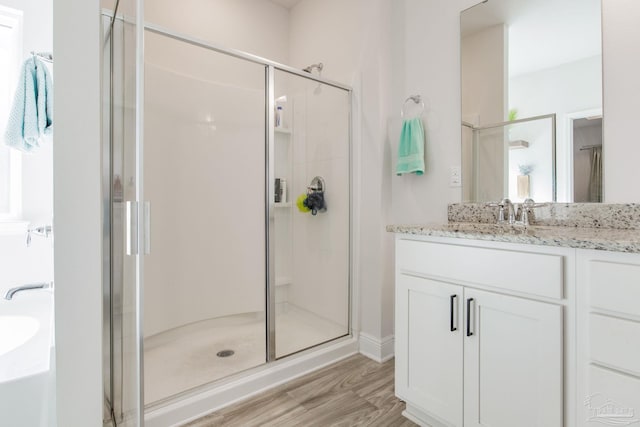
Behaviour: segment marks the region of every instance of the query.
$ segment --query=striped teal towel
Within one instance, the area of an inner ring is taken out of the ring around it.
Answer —
[[[399,175],[413,173],[417,175],[423,175],[425,169],[424,152],[425,136],[421,118],[412,118],[404,121],[400,139],[396,169],[396,174]]]
[[[35,56],[25,61],[15,93],[13,106],[9,116],[5,136],[5,142],[7,146],[17,149],[26,153],[32,153],[40,147],[41,137],[51,134],[53,119],[53,101],[52,97],[53,91],[51,76],[45,64]]]

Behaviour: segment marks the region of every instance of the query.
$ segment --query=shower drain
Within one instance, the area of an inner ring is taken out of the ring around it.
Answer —
[[[225,357],[229,357],[233,355],[234,355],[235,352],[232,350],[222,350],[217,353],[217,356],[220,357],[224,358]]]

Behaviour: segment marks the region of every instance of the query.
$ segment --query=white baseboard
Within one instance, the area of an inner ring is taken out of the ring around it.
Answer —
[[[422,427],[446,427],[451,425],[446,423],[431,416],[408,403],[406,405],[406,410],[401,413],[406,418],[412,421],[418,425]]]
[[[197,419],[224,407],[252,396],[309,373],[357,353],[358,349],[358,342],[354,337],[344,339],[336,343],[331,343],[309,352],[291,356],[285,359],[264,365],[227,382],[208,389],[204,389],[159,407],[147,410],[145,414],[145,427],[156,427],[177,426]]]
[[[392,335],[379,339],[368,334],[360,332],[359,337],[360,345],[359,349],[360,353],[369,358],[380,363],[386,362],[387,361],[394,357],[394,336]]]

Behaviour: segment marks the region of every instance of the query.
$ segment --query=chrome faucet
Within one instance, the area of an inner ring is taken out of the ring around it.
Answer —
[[[513,225],[519,225],[530,226],[530,216],[534,207],[546,206],[546,203],[535,203],[533,199],[529,198],[525,199],[523,203],[519,204],[514,204],[507,197],[496,203],[489,203],[488,206],[499,207],[497,224],[502,224],[507,223]]]
[[[53,282],[48,282],[44,283],[37,283],[21,285],[10,289],[7,291],[4,297],[7,300],[12,300],[14,295],[19,292],[30,290],[45,289],[53,289]]]
[[[500,224],[507,222],[511,224],[515,223],[515,215],[514,206],[509,198],[503,198],[500,202],[496,203],[490,203],[486,205],[493,207],[499,207],[498,218],[497,222]],[[506,211],[506,219],[505,216],[505,209]]]
[[[533,199],[527,197],[521,205],[520,210],[520,216],[519,214],[520,219],[519,223],[526,226],[530,226],[530,216],[532,213],[533,208],[537,207],[546,206],[548,203],[535,203]]]
[[[502,199],[500,203],[499,202],[500,209],[503,213],[503,223],[504,221],[504,211],[506,208],[507,212],[507,222],[510,224],[514,224],[516,221],[516,213],[514,204],[512,203],[510,199],[507,198],[503,198],[505,199]]]

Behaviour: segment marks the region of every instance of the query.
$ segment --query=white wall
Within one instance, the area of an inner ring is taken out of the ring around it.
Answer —
[[[298,68],[303,68],[308,65],[320,62],[324,63],[323,77],[349,84],[353,82],[360,64],[363,39],[362,2],[358,0],[342,1],[330,0],[326,1],[308,0],[302,0],[290,12],[291,16],[289,40],[290,56],[289,65]]]
[[[521,175],[520,166],[528,166],[532,168],[529,174],[529,197],[537,201],[551,201],[553,197],[553,183],[552,160],[553,156],[552,143],[552,120],[548,118],[534,121],[510,125],[508,131],[510,141],[524,140],[529,144],[527,148],[509,148],[508,153],[508,197],[514,202],[523,202],[526,197],[519,197],[517,189],[517,177]]]
[[[523,118],[556,113],[557,179],[558,201],[572,201],[570,191],[571,152],[568,128],[568,114],[598,109],[602,109],[602,57],[599,55],[555,67],[530,73],[519,75],[510,79],[509,84],[509,108],[516,108],[518,112],[518,118]],[[534,183],[540,181],[539,177],[532,176]]]
[[[640,144],[637,144],[638,126],[638,118],[640,114],[640,59],[638,48],[640,41],[640,2],[632,0],[603,0],[604,123],[603,164],[604,198],[607,203],[632,202],[640,202],[640,188],[635,184],[640,181],[640,169],[637,162],[640,157]]]
[[[461,161],[460,132],[460,40],[459,29],[460,11],[479,2],[472,0],[441,1],[437,0],[403,0],[404,16],[396,22],[394,30],[404,33],[404,43],[394,48],[404,50],[404,61],[394,63],[394,80],[402,81],[403,85],[390,102],[398,107],[408,94],[421,94],[431,107],[425,117],[426,131],[426,170],[423,176],[392,177],[392,223],[417,223],[433,221],[446,221],[448,203],[460,201],[461,188],[449,188],[449,170],[451,166],[460,166]],[[394,139],[399,130],[393,131]]]
[[[461,76],[462,104],[461,108],[463,120],[477,126],[499,123],[506,119],[508,83],[507,69],[508,31],[504,25],[495,25],[468,35],[461,39]],[[504,132],[499,129],[479,133],[476,148],[468,137],[462,145],[462,155],[465,160],[462,164],[465,189],[465,200],[484,201],[501,199],[504,194],[505,182],[504,163],[505,165]],[[482,182],[482,186],[476,186],[472,196],[469,186],[473,186],[472,173],[477,182]],[[476,157],[475,162],[468,160]]]
[[[5,256],[0,256],[0,291],[20,284],[43,281],[51,281],[53,277],[53,241],[34,236],[30,249],[26,247],[26,235],[0,236],[0,252]],[[51,224],[53,215],[53,146],[51,137],[46,137],[42,143],[42,148],[33,155],[22,155],[22,219],[34,225]],[[9,7],[23,11],[23,59],[27,59],[32,51],[43,52],[51,52],[53,48],[53,0],[0,0],[0,5]]]
[[[188,0],[180,2],[180,10],[176,9],[176,2],[172,0],[157,0],[145,2],[145,19],[149,22],[180,33],[207,41],[227,48],[231,48],[254,54],[281,63],[288,63],[288,55],[289,13],[287,9],[266,0]]]
[[[101,110],[100,59],[101,55],[99,1],[57,0],[54,5],[54,50],[56,73],[54,96],[55,121],[54,154],[55,268],[57,407],[58,426],[69,427],[101,426],[103,397],[102,380],[102,281],[101,188]]]
[[[461,74],[462,102],[462,115],[464,120],[471,121],[473,116],[476,125],[487,125],[501,122],[506,119],[507,103],[507,59],[508,33],[505,25],[496,25],[468,35],[461,39],[461,56],[462,68],[465,72]]]

